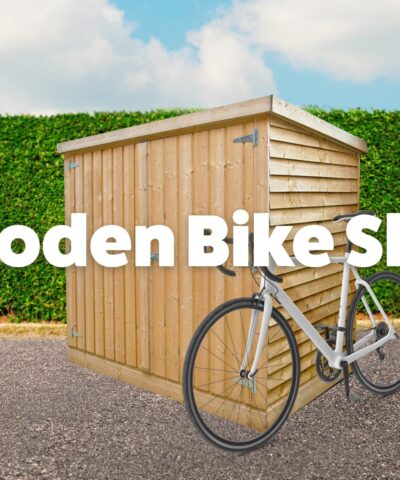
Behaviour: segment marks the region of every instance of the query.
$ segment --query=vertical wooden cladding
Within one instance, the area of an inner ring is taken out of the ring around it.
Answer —
[[[227,278],[214,268],[188,268],[188,216],[192,214],[216,214],[226,219],[232,234],[232,213],[239,208],[246,208],[250,214],[256,211],[266,211],[268,194],[266,152],[268,133],[267,117],[242,123],[129,145],[107,148],[72,157],[80,166],[73,170],[66,169],[66,194],[67,212],[86,212],[88,216],[88,236],[103,225],[114,224],[124,227],[133,236],[135,225],[163,224],[171,228],[175,237],[175,268],[160,268],[156,260],[150,268],[134,266],[134,251],[128,253],[128,265],[122,268],[112,269],[101,267],[90,258],[87,269],[68,269],[68,319],[75,324],[79,337],[68,337],[70,346],[175,382],[179,382],[186,348],[196,327],[209,311],[225,300],[252,292],[254,285],[247,269],[238,269],[237,278]],[[251,133],[255,127],[259,129],[259,145],[233,143],[233,138]],[[153,242],[152,251],[158,252],[157,242]]]
[[[292,239],[297,230],[306,224],[318,224],[327,227],[334,236],[336,254],[343,253],[346,239],[344,223],[333,224],[332,220],[335,215],[356,211],[359,203],[358,188],[359,166],[359,154],[328,140],[324,139],[285,121],[271,117],[270,122],[270,192],[269,207],[272,225],[295,225],[286,246],[292,254]],[[285,270],[283,286],[291,297],[312,322],[331,325],[336,323],[339,306],[341,283],[341,266],[332,264],[326,267],[317,269],[298,268]],[[295,332],[301,357],[301,385],[310,380],[316,375],[314,366],[316,351],[313,345],[292,320],[291,325]]]

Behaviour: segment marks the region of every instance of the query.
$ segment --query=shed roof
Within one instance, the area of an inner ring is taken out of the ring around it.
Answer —
[[[132,141],[144,141],[165,134],[182,133],[186,131],[200,129],[206,126],[215,126],[231,121],[229,120],[250,118],[262,114],[270,114],[287,120],[301,127],[333,140],[361,152],[367,152],[367,146],[365,141],[273,95],[269,95],[255,99],[209,109],[154,122],[139,125],[65,142],[58,144],[58,152],[63,153],[125,143]]]

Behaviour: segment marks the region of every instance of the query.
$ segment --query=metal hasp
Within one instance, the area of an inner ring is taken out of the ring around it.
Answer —
[[[69,162],[69,170],[71,170],[79,167],[80,166],[79,163]]]
[[[258,145],[258,128],[254,129],[252,134],[247,135],[240,137],[235,138],[233,139],[233,143],[252,143],[254,147]]]

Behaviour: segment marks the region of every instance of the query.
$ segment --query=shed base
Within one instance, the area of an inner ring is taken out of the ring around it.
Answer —
[[[74,348],[68,347],[68,360],[73,363],[110,377],[136,386],[179,402],[183,403],[182,385],[141,371],[118,363]],[[317,377],[313,378],[300,387],[295,404],[292,411],[292,414],[309,403],[344,378],[341,374],[340,376],[334,383],[327,383],[323,382]]]

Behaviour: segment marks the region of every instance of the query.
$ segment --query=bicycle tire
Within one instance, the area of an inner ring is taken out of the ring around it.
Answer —
[[[290,351],[291,365],[291,371],[292,379],[287,399],[278,417],[268,429],[250,440],[242,441],[234,441],[222,437],[210,428],[199,411],[193,385],[193,380],[196,357],[198,351],[203,340],[217,322],[228,314],[245,309],[263,311],[264,301],[251,298],[239,298],[227,302],[219,306],[204,319],[197,329],[191,341],[186,354],[183,372],[183,392],[186,409],[192,422],[206,439],[215,445],[226,450],[240,452],[249,451],[260,447],[273,437],[282,426],[290,413],[296,398],[299,385],[300,371],[300,362],[298,349],[294,334],[288,323],[278,310],[272,309],[271,318],[281,329],[289,347],[285,352]],[[258,379],[256,374],[254,378]],[[238,419],[240,410],[239,406]]]
[[[371,391],[378,394],[385,395],[392,394],[400,389],[400,341],[395,339],[389,341],[384,345],[381,353],[384,353],[386,348],[386,355],[382,360],[376,351],[374,351],[351,364],[354,373],[359,382],[366,388]],[[347,331],[346,335],[347,351],[348,355],[352,354],[354,351],[353,337],[356,336],[358,308],[364,294],[369,294],[364,286],[360,286],[355,293],[349,309],[347,320]],[[395,282],[398,287],[397,293],[400,294],[400,276],[395,273],[387,271],[382,271],[371,276],[366,280],[371,287],[379,281],[390,281]],[[389,367],[393,364],[395,373],[391,377],[382,367],[386,365]],[[370,325],[359,328],[362,334],[362,328],[366,331],[374,331],[372,321]],[[389,352],[392,356],[388,360],[387,349],[392,348]],[[384,381],[389,381],[389,376],[391,384],[383,384]],[[396,327],[397,333],[400,334],[400,327]],[[393,351],[396,359],[393,363]],[[379,333],[375,333],[377,339]],[[382,363],[387,360],[385,365]],[[398,366],[399,370],[395,367]]]

